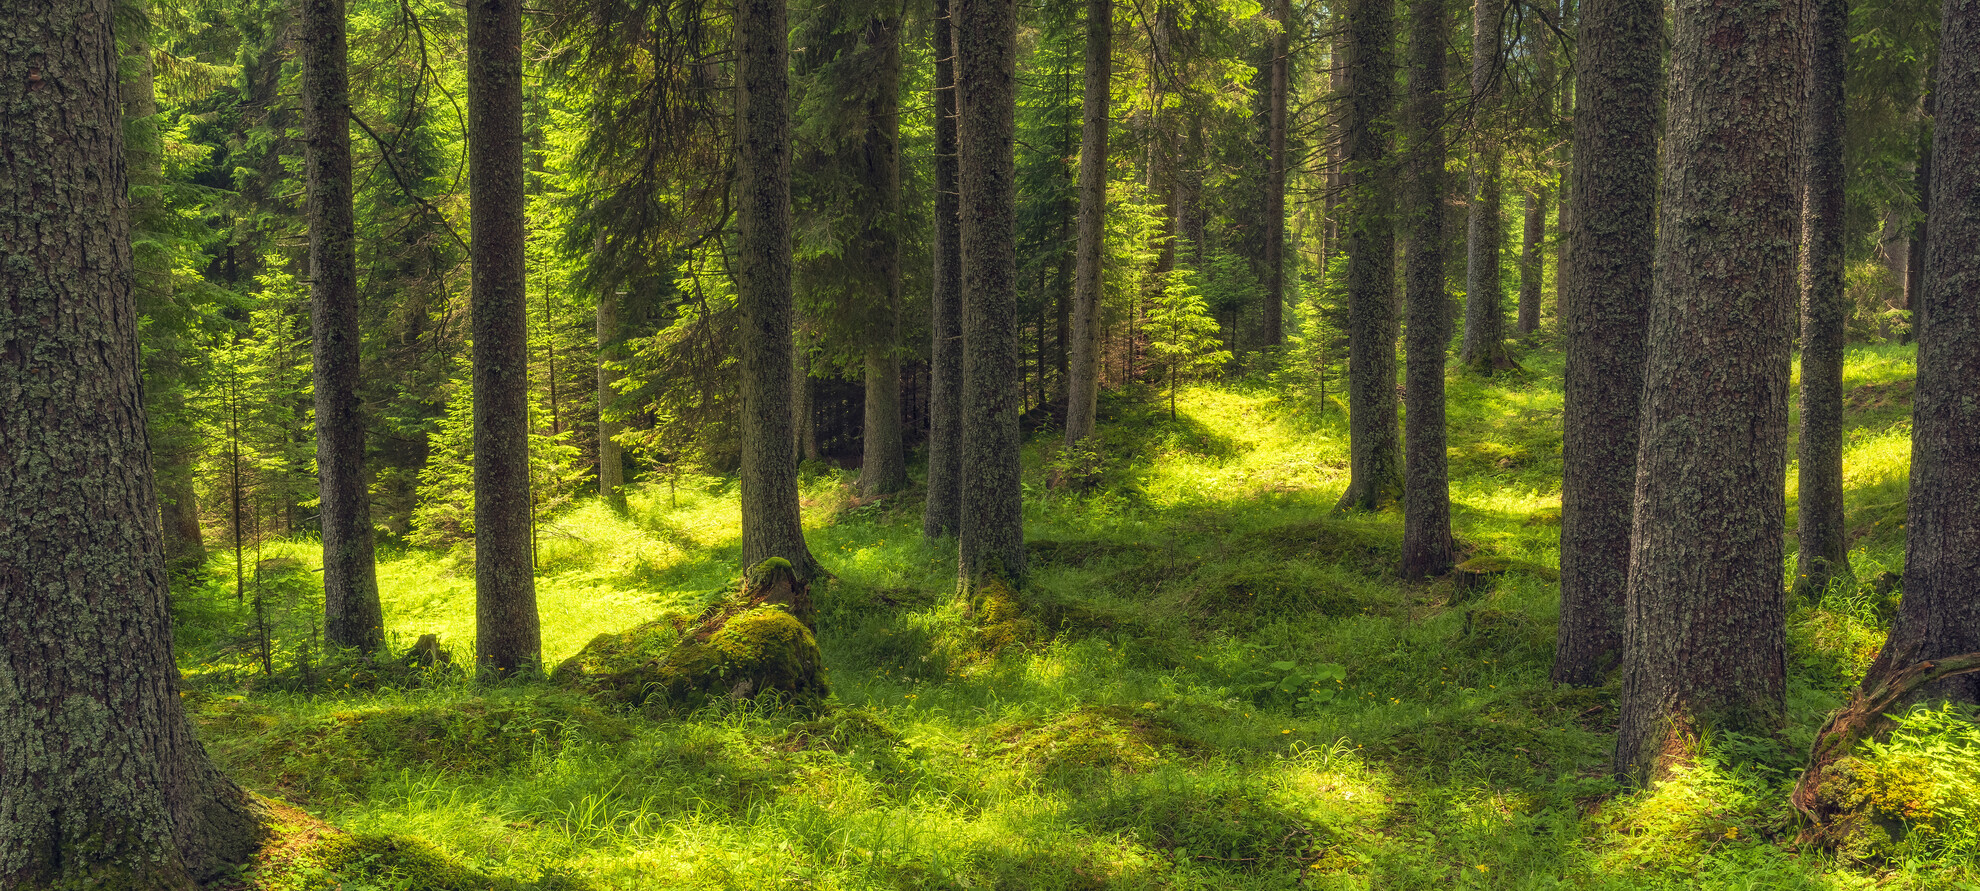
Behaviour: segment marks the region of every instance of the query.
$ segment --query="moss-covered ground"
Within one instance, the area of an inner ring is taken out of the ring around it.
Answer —
[[[863,503],[840,471],[809,469],[803,505],[812,549],[837,578],[813,589],[832,696],[824,712],[724,701],[687,714],[628,711],[534,679],[484,685],[447,669],[378,672],[325,663],[311,641],[313,544],[276,543],[260,587],[275,676],[263,675],[253,600],[235,601],[231,563],[215,558],[210,584],[177,596],[188,695],[209,750],[250,788],[294,806],[272,853],[240,885],[261,888],[859,889],[1950,888],[1977,881],[1973,802],[1935,791],[1980,764],[1971,724],[1956,714],[1862,763],[1882,775],[1886,837],[1831,853],[1797,847],[1785,793],[1814,730],[1875,653],[1887,609],[1873,578],[1901,566],[1911,355],[1904,347],[1854,349],[1849,364],[1849,509],[1858,578],[1792,613],[1790,723],[1782,739],[1714,738],[1693,767],[1650,793],[1619,788],[1607,775],[1616,690],[1555,689],[1547,682],[1557,604],[1561,398],[1558,353],[1530,351],[1520,375],[1450,378],[1454,523],[1469,555],[1506,561],[1485,591],[1396,577],[1400,514],[1335,514],[1348,463],[1343,410],[1289,399],[1267,383],[1185,389],[1178,416],[1124,399],[1108,403],[1102,484],[1085,492],[1049,489],[1050,436],[1025,451],[1025,520],[1034,560],[1021,603],[1036,628],[989,646],[954,601],[953,546],[922,540],[918,492]],[[703,609],[740,576],[734,481],[641,488],[623,519],[589,503],[539,527],[539,592],[546,665],[565,660],[596,635]],[[459,664],[472,658],[472,569],[459,555],[397,550],[380,564],[388,629],[399,649],[432,632]]]

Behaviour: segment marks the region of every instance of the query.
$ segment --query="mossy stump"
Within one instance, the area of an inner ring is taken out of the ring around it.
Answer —
[[[651,714],[690,709],[715,699],[741,700],[773,693],[789,704],[813,709],[827,697],[823,662],[811,625],[814,615],[807,584],[795,577],[788,561],[772,558],[747,571],[741,591],[710,608],[698,618],[668,617],[616,633],[601,634],[553,671],[553,681]]]
[[[1038,636],[1038,624],[1024,615],[1022,604],[1013,588],[995,573],[968,588],[965,604],[967,614],[975,628],[976,645],[982,653],[993,654],[1013,644],[1030,642]]]

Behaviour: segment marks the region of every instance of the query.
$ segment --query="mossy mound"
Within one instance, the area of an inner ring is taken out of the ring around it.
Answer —
[[[1012,645],[1034,642],[1040,635],[1038,623],[1026,616],[1022,603],[1014,589],[999,576],[991,574],[988,578],[974,585],[968,595],[967,609],[974,626],[974,646],[986,655],[995,654]]]
[[[877,720],[872,712],[863,709],[831,711],[815,720],[796,723],[788,727],[780,747],[787,751],[821,750],[844,754],[864,749],[890,748],[902,742],[900,735]]]
[[[552,680],[616,703],[657,713],[693,708],[716,698],[745,699],[771,693],[794,705],[812,708],[827,697],[822,657],[808,621],[813,613],[807,585],[794,577],[788,562],[773,558],[748,572],[741,592],[710,608],[694,621],[671,617],[616,633],[601,635],[553,671]]]
[[[1276,615],[1313,615],[1336,617],[1355,615],[1367,605],[1340,585],[1329,585],[1324,577],[1305,567],[1280,566],[1276,567],[1240,566],[1217,570],[1201,578],[1182,595],[1182,606],[1190,615],[1210,621],[1224,623]]]
[[[1093,773],[1141,773],[1167,760],[1197,757],[1208,750],[1201,742],[1182,733],[1161,718],[1125,707],[1080,707],[1048,723],[1022,722],[1005,726],[1001,733],[1009,754],[1035,774],[1051,781],[1070,782]]]
[[[1296,560],[1349,567],[1368,574],[1385,577],[1393,574],[1401,559],[1400,543],[1393,532],[1374,525],[1329,518],[1274,526],[1248,534],[1244,543],[1254,552],[1280,560]]]

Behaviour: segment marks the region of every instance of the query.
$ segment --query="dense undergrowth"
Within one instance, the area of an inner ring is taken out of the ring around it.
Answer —
[[[1398,580],[1399,513],[1334,514],[1348,459],[1342,407],[1290,401],[1265,384],[1185,389],[1174,422],[1163,407],[1110,403],[1102,485],[1077,493],[1044,486],[1055,452],[1046,437],[1025,452],[1025,520],[1034,560],[1023,602],[1036,631],[993,650],[972,634],[953,600],[953,550],[920,539],[918,492],[863,503],[840,471],[808,468],[804,510],[813,550],[836,577],[814,589],[832,696],[822,713],[751,701],[662,716],[618,710],[537,679],[484,685],[442,666],[357,666],[321,655],[310,620],[320,606],[310,541],[263,546],[261,581],[236,600],[231,560],[216,559],[207,585],[178,594],[180,651],[206,747],[251,788],[289,803],[277,844],[241,885],[268,889],[1003,888],[1939,888],[1977,881],[1976,731],[1963,713],[1926,712],[1854,763],[1870,819],[1852,843],[1833,853],[1797,848],[1785,794],[1815,728],[1874,656],[1890,606],[1878,576],[1901,568],[1911,352],[1878,346],[1850,353],[1849,508],[1857,579],[1792,612],[1791,725],[1782,739],[1717,738],[1688,771],[1649,793],[1619,788],[1607,775],[1616,690],[1557,689],[1547,682],[1556,612],[1561,403],[1558,354],[1530,352],[1524,373],[1489,380],[1453,373],[1450,396],[1454,525],[1468,552],[1510,561],[1488,591]],[[538,530],[545,661],[555,665],[597,634],[704,607],[739,575],[733,480],[641,488],[626,518],[583,504]],[[473,575],[465,554],[387,552],[379,565],[389,631],[399,651],[431,632],[459,665],[472,657]]]

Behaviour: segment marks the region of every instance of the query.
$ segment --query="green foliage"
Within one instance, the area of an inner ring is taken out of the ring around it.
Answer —
[[[1218,323],[1208,314],[1204,301],[1196,288],[1197,272],[1182,266],[1166,274],[1162,286],[1151,295],[1145,321],[1149,332],[1148,353],[1155,360],[1159,375],[1167,381],[1171,418],[1176,416],[1175,404],[1177,389],[1183,381],[1193,381],[1221,369],[1230,359],[1230,352],[1222,348]]]
[[[474,426],[472,377],[465,373],[454,381],[446,412],[429,446],[432,457],[421,473],[410,541],[422,547],[441,548],[472,541],[474,532]],[[552,433],[534,429],[529,432],[531,504],[538,522],[569,504],[580,487],[584,472],[567,432]],[[532,419],[541,422],[547,413],[532,391]]]

